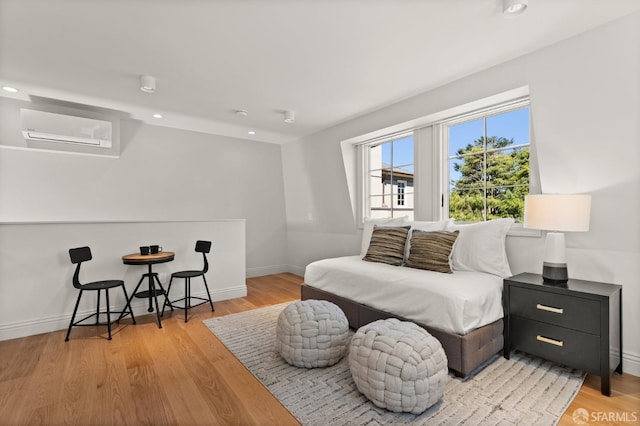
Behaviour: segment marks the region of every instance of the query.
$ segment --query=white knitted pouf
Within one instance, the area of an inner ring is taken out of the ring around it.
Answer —
[[[351,373],[358,390],[376,405],[394,412],[409,412],[415,414],[421,413],[441,399],[443,395],[448,376],[447,359],[440,342],[425,330],[412,322],[405,322],[394,319],[387,319],[373,322],[358,329],[351,340],[348,360]]]
[[[276,332],[276,349],[287,363],[299,367],[313,368],[330,366],[338,362],[346,354],[349,326],[348,321],[343,311],[336,305],[328,301],[314,300],[306,300],[292,303],[281,312],[278,318]]]

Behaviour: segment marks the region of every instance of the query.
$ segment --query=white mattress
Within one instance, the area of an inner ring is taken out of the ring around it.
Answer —
[[[458,271],[448,274],[366,261],[361,260],[360,255],[319,260],[310,264],[306,267],[304,278],[305,284],[408,319],[452,333],[465,334],[477,328],[491,323],[503,317],[502,300],[502,278],[486,273],[466,271]]]

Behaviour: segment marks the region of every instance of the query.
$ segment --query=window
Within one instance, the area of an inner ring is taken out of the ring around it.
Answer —
[[[529,193],[529,105],[505,110],[501,108],[498,113],[492,110],[475,117],[445,122],[443,128],[445,141],[449,148],[443,151],[448,152],[445,168],[449,171],[443,206],[448,210],[448,216],[458,221],[475,222],[507,217],[513,218],[518,222],[522,222],[524,214],[524,196]]]
[[[530,103],[528,87],[524,86],[386,128],[377,130],[342,142],[344,149],[357,147],[351,151],[358,156],[352,188],[358,188],[353,200],[360,220],[368,217],[381,218],[408,216],[413,220],[429,221],[451,218],[461,222],[475,222],[507,217],[522,223],[524,215],[524,196],[540,189],[536,174],[530,175]],[[520,232],[521,225],[513,227]]]
[[[398,196],[398,206],[404,206],[405,204],[405,192],[406,184],[407,182],[403,180],[398,180],[397,182]]]
[[[408,216],[413,220],[413,201],[414,161],[413,134],[405,134],[394,138],[372,143],[365,145],[364,154],[364,169],[368,172],[364,190],[365,198],[364,216],[374,218],[386,218],[404,216]]]

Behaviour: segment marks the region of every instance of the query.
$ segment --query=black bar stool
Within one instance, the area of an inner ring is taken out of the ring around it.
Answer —
[[[212,313],[214,308],[206,280],[205,275],[208,270],[208,263],[206,254],[210,252],[211,242],[207,241],[198,240],[195,247],[195,251],[203,254],[204,266],[202,270],[185,270],[172,273],[169,285],[167,289],[167,296],[163,305],[162,316],[167,305],[168,305],[172,311],[176,308],[185,310],[185,322],[188,322],[188,309],[207,303],[211,304]],[[185,297],[173,301],[169,300],[169,295],[174,278],[181,278],[185,279]],[[204,298],[191,295],[191,278],[202,276],[208,298]],[[195,305],[191,303],[192,298],[201,301]],[[175,303],[184,302],[183,306],[176,306]]]
[[[76,267],[72,282],[74,287],[80,290],[68,329],[66,336],[65,341],[69,340],[70,333],[73,326],[87,326],[106,325],[108,329],[108,340],[112,340],[111,331],[111,316],[109,296],[109,289],[117,287],[122,287],[126,301],[125,310],[112,312],[121,316],[113,322],[119,322],[120,318],[130,314],[134,325],[136,323],[134,315],[131,308],[123,280],[108,280],[91,282],[84,284],[79,283],[79,274],[82,263],[92,259],[91,251],[89,247],[81,247],[68,250],[71,260]],[[89,315],[75,322],[75,318],[82,295],[84,291],[98,291],[96,312]],[[100,315],[106,312],[100,312],[100,296],[103,289],[106,297],[106,308],[107,322],[99,322]],[[82,323],[94,316],[96,317],[95,323]]]

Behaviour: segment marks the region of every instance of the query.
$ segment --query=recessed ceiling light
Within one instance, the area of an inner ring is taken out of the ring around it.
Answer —
[[[254,135],[257,133],[254,131],[248,131],[248,134],[250,135]]]
[[[163,115],[158,113],[156,113],[152,115],[154,116],[152,117],[159,119],[163,118]]]
[[[17,93],[19,90],[13,87],[7,86],[2,86],[2,90],[3,90],[7,92],[13,93]]]

